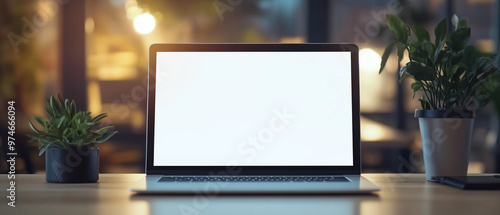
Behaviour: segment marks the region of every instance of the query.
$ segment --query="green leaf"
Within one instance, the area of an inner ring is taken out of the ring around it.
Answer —
[[[37,133],[41,132],[37,129],[36,128],[29,119],[29,125],[32,130],[36,133]]]
[[[411,89],[413,89],[415,91],[420,90],[422,86],[421,83],[422,82],[415,82],[411,84]]]
[[[451,35],[451,46],[452,50],[457,51],[461,50],[465,48],[470,38],[471,33],[471,29],[469,28],[459,28],[458,30],[454,31]]]
[[[387,14],[386,17],[387,24],[391,31],[393,31],[396,38],[400,43],[406,44],[406,43],[408,39],[408,28],[407,24],[403,22],[400,18],[392,14]]]
[[[34,115],[33,118],[45,129],[47,129],[46,121],[41,117],[39,116]]]
[[[76,109],[76,105],[74,101],[75,100],[73,100],[70,105],[71,107],[71,116],[74,116],[76,114],[77,110]]]
[[[446,32],[446,19],[443,19],[437,26],[434,31],[435,35],[435,45],[441,44],[445,38]]]
[[[429,67],[425,67],[418,63],[414,62],[410,62],[408,63],[407,64],[407,68],[406,70],[411,76],[412,74],[413,78],[417,81],[429,81],[433,79],[434,75],[433,69]]]
[[[63,123],[65,119],[65,116],[61,116],[59,117],[54,119],[54,123],[56,124],[54,124],[56,128],[60,128]]]
[[[412,100],[415,96],[415,93],[421,89],[422,87],[421,83],[419,82],[415,82],[411,84],[411,88],[413,91]]]
[[[45,106],[45,110],[48,116],[51,117],[55,117],[55,113],[53,109],[51,108],[49,107],[51,106]]]
[[[478,56],[478,54],[475,47],[473,46],[467,46],[463,51],[463,61],[467,67],[468,69],[472,68],[472,67],[476,60]]]
[[[49,106],[54,112],[55,115],[58,111],[57,107],[56,106],[57,102],[56,102],[54,97],[52,95],[49,99]]]
[[[481,58],[477,58],[472,67],[469,71],[469,77],[474,77],[483,73],[486,72],[489,67],[488,65],[491,59],[490,59],[486,57],[479,57]]]
[[[434,59],[434,55],[436,50],[436,47],[431,42],[427,41],[423,41],[420,46],[422,50],[421,51],[425,50],[426,53],[422,56],[422,58],[427,59]]]
[[[441,60],[444,54],[444,51],[443,50],[445,46],[445,43],[443,42],[436,48],[434,56],[434,64],[438,64],[441,63]]]
[[[95,142],[97,144],[103,143],[104,142],[111,138],[111,137],[117,133],[117,131],[114,131],[114,132],[106,134],[102,139]]]
[[[411,61],[413,61],[426,64],[429,54],[428,52],[419,48],[419,49],[414,52],[415,53],[410,53],[410,57]]]
[[[389,44],[384,51],[384,52],[381,59],[381,65],[379,70],[379,74],[383,71],[387,62],[388,58],[390,55],[394,46],[396,43],[397,42],[392,42],[394,43]]]
[[[59,93],[58,96],[58,102],[59,102],[58,104],[60,108],[61,112],[63,112],[65,105],[65,101],[60,95]]]
[[[404,44],[398,44],[397,47],[398,62],[402,62],[401,61],[404,55],[404,51],[406,50],[406,45]]]
[[[62,114],[63,110],[63,107],[62,107],[60,102],[58,102],[60,101],[54,98],[54,109],[56,110],[57,116],[63,115]]]
[[[485,69],[487,69],[491,67],[495,67],[495,64],[498,64],[500,61],[500,53],[496,53],[488,57],[489,60],[487,62],[484,66]]]
[[[409,50],[410,54],[414,53],[416,52],[418,47],[419,47],[421,43],[417,41],[414,42],[409,45]]]
[[[96,133],[100,135],[101,135],[108,131],[110,129],[114,127],[112,126],[108,126],[104,127],[100,129],[95,131],[95,133]]]
[[[44,145],[46,146],[40,147],[39,156],[40,156],[51,146],[48,145]]]
[[[65,128],[63,131],[63,136],[65,136],[65,137],[69,135],[70,131],[70,128]]]
[[[83,138],[79,138],[77,139],[72,141],[71,144],[77,146],[81,146],[82,144],[83,142],[84,144],[84,139]]]
[[[468,26],[468,19],[462,19],[459,21],[458,28],[464,28]]]
[[[64,101],[64,107],[67,112],[70,108],[69,105],[69,101],[70,100],[66,99]]]
[[[97,122],[106,117],[107,117],[107,114],[105,113],[101,113],[103,114],[100,114],[92,119],[92,122]]]
[[[428,41],[430,41],[430,36],[428,32],[428,31],[421,27],[417,26],[415,26],[414,29],[416,36],[419,42]]]

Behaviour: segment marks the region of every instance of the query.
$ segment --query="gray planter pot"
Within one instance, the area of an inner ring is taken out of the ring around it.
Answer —
[[[468,111],[464,111],[460,113],[447,111],[433,110],[415,110],[415,117],[419,118],[419,122],[422,144],[426,176],[426,180],[432,180],[431,177],[436,176],[466,176],[468,167],[470,149],[475,113]]]

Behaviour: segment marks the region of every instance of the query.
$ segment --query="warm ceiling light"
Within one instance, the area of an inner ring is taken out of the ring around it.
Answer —
[[[134,18],[133,24],[135,26],[134,27],[137,32],[141,34],[147,34],[153,31],[155,27],[156,21],[154,17],[150,14],[148,13],[144,13]]]
[[[359,54],[360,72],[365,73],[370,73],[377,74],[378,70],[379,70],[381,61],[381,57],[378,53],[371,49],[367,48],[360,50]]]

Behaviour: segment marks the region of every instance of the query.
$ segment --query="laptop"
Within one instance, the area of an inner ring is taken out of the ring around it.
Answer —
[[[380,190],[377,186],[361,176],[358,47],[353,44],[152,44],[149,50],[149,68],[147,120],[146,176],[130,190],[142,194],[329,194],[342,193],[368,193]]]

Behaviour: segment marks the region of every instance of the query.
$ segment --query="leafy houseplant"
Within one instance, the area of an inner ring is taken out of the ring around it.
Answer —
[[[454,31],[447,32],[446,20],[442,20],[434,30],[435,39],[432,43],[429,34],[424,28],[416,26],[412,27],[394,15],[388,14],[386,20],[389,28],[393,31],[396,41],[387,46],[382,57],[379,73],[383,71],[389,56],[394,48],[397,47],[398,62],[401,62],[406,52],[410,60],[399,70],[400,83],[407,78],[413,79],[411,86],[414,98],[417,92],[424,92],[419,101],[423,110],[416,110],[415,115],[419,120],[427,179],[431,180],[431,176],[452,175],[466,175],[475,110],[488,103],[488,96],[492,93],[491,84],[493,77],[498,70],[493,64],[499,60],[499,53],[487,56],[481,54],[472,46],[467,45],[471,33],[467,19],[460,19],[456,16],[452,17]]]
[[[118,132],[117,131],[109,132],[114,126],[108,126],[102,127],[99,121],[108,116],[104,113],[92,118],[89,112],[77,111],[75,102],[67,99],[63,100],[59,95],[57,99],[52,96],[48,99],[45,108],[48,118],[48,122],[39,116],[32,116],[44,130],[39,129],[29,120],[30,128],[36,133],[28,136],[33,141],[39,142],[40,155],[46,152],[46,178],[48,182],[94,182],[98,180],[98,150],[95,146],[106,141]]]

